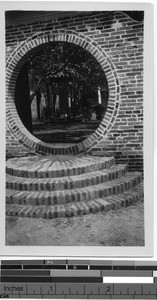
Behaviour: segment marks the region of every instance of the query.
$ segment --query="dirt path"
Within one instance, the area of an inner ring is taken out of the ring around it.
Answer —
[[[114,211],[111,211],[107,213],[98,213],[94,215],[93,214],[70,218],[63,218],[51,220],[20,218],[14,218],[8,217],[6,221],[6,245],[17,245],[60,246],[144,246],[144,214],[143,203],[138,202],[134,205]]]

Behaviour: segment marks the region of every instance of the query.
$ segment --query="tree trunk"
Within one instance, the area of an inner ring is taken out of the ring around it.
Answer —
[[[39,119],[40,121],[40,108],[41,98],[41,94],[39,90],[38,90],[36,94],[37,108],[38,121]]]

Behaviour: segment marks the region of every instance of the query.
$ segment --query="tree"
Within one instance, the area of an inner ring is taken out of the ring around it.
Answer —
[[[66,102],[68,102],[68,96],[71,100],[71,110],[69,111],[66,107],[66,103],[64,103],[64,109],[70,114],[72,114],[74,119],[76,115],[80,115],[84,111],[90,108],[90,106],[94,105],[98,98],[98,86],[101,90],[101,87],[107,91],[108,87],[106,77],[100,65],[94,57],[80,46],[66,42],[52,42],[38,47],[36,54],[31,56],[29,60],[29,79],[31,87],[33,87],[33,92],[30,97],[30,105],[35,96],[38,97],[41,92],[45,94],[46,98],[46,105],[49,112],[49,117],[55,115],[54,106],[50,108],[51,99],[53,93],[53,99],[55,99],[55,92],[52,91],[54,82],[58,82],[59,89],[63,96]],[[39,105],[39,101],[37,101],[38,107],[38,115],[40,118]]]
[[[31,83],[34,87],[34,93],[31,97],[31,102],[34,97],[36,93],[39,89],[45,91],[46,87],[46,84],[50,83],[55,78],[69,78],[69,82],[72,82],[72,87],[71,91],[72,97],[76,98],[76,93],[78,86],[82,86],[86,94],[92,91],[97,90],[98,86],[107,86],[107,82],[104,73],[99,64],[96,60],[90,53],[83,49],[79,46],[66,42],[52,42],[45,45],[41,48],[39,48],[38,53],[30,58],[29,63],[29,76]]]

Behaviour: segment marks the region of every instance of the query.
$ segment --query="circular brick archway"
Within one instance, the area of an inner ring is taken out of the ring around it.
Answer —
[[[71,31],[67,32],[63,30],[57,34],[53,34],[53,32],[42,32],[35,35],[21,43],[14,51],[7,60],[6,73],[6,92],[7,98],[6,109],[7,123],[11,131],[20,142],[26,147],[33,150],[34,152],[44,154],[74,154],[84,152],[93,147],[102,140],[111,128],[113,124],[119,109],[119,90],[120,90],[118,77],[114,66],[101,47],[93,40],[88,37],[85,37],[82,33],[78,33]],[[59,41],[73,43],[80,46],[92,54],[100,64],[104,72],[107,79],[109,91],[108,107],[105,115],[99,126],[93,134],[83,141],[73,146],[63,148],[54,146],[53,144],[44,143],[35,137],[25,128],[18,115],[15,105],[15,88],[18,75],[20,70],[27,60],[28,56],[34,51],[35,53],[38,46],[55,41]]]

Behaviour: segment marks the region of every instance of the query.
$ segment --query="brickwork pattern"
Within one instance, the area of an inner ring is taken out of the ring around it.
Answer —
[[[7,116],[7,151],[9,156],[13,152],[18,155],[34,152],[40,154],[75,154],[89,151],[92,153],[99,151],[110,156],[114,155],[118,162],[126,161],[132,170],[142,169],[143,145],[143,22],[137,22],[133,20],[123,12],[118,11],[116,12],[90,12],[70,17],[66,17],[53,20],[41,21],[18,25],[10,26],[6,29],[6,56],[7,60],[6,67],[6,78],[7,100],[6,110]],[[52,41],[64,41],[76,44],[82,47],[88,51],[95,57],[102,67],[105,73],[108,82],[109,90],[109,99],[107,111],[104,118],[96,131],[83,142],[74,146],[67,148],[55,148],[38,140],[25,129],[17,114],[14,102],[14,94],[17,77],[21,68],[31,53],[36,52],[38,48]]]
[[[59,157],[49,156],[46,158],[39,156],[35,158],[8,159],[6,171],[6,214],[12,216],[37,217],[52,218],[69,216],[75,216],[81,214],[95,213],[99,211],[106,211],[130,205],[139,200],[143,200],[143,191],[142,174],[139,172],[127,172],[127,165],[115,165],[114,157],[108,158],[103,158],[90,156],[82,157],[64,157],[63,160]]]

